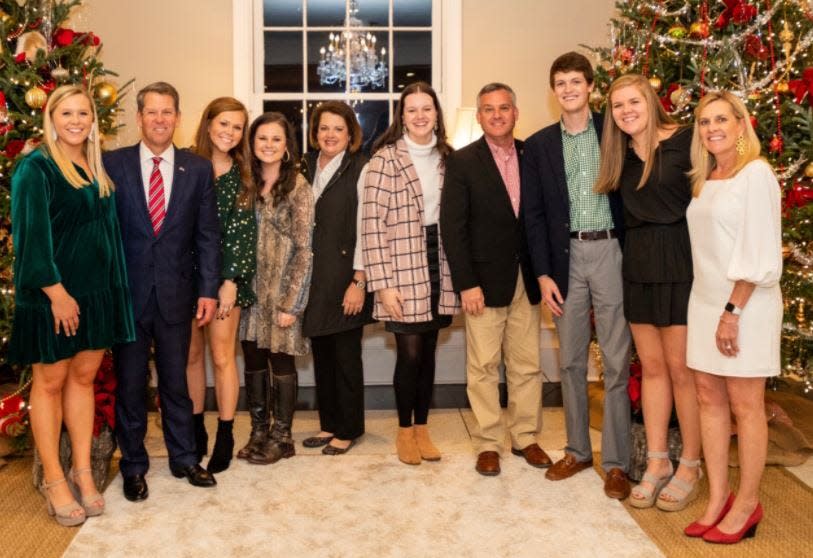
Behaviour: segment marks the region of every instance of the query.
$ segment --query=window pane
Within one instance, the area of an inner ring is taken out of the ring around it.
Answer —
[[[364,101],[356,103],[353,107],[362,129],[363,136],[362,150],[366,153],[370,154],[374,141],[386,130],[389,125],[389,101]]]
[[[264,43],[265,54],[264,83],[266,92],[297,92],[303,90],[302,61],[302,32],[266,32]]]
[[[339,26],[344,25],[346,10],[346,5],[345,0],[307,0],[307,26]]]
[[[273,111],[282,113],[290,123],[294,125],[296,131],[297,145],[298,152],[302,154],[302,130],[303,126],[302,101],[264,101],[263,106],[264,113]]]
[[[394,32],[394,67],[393,74],[394,92],[400,91],[407,85],[413,82],[421,80],[431,83],[432,73],[432,53],[431,32],[404,32]]]
[[[302,0],[264,0],[263,6],[264,18],[264,26],[302,26]]]
[[[336,58],[332,64],[329,62],[330,58],[330,53],[328,49],[331,33],[327,32],[308,32],[307,36],[308,44],[308,92],[345,92],[345,87],[344,83],[338,80],[337,70],[344,71],[344,57]],[[325,48],[325,58],[328,63],[325,67],[324,75],[320,76],[318,72],[319,64],[322,57],[320,49]]]
[[[427,27],[432,25],[432,0],[393,0],[393,26],[423,26]]]
[[[362,21],[364,26],[377,27],[387,27],[389,22],[389,0],[359,0],[357,18]]]

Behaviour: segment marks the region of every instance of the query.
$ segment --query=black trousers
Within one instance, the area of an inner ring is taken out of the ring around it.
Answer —
[[[349,440],[357,438],[364,433],[364,386],[361,342],[363,327],[329,335],[310,338],[313,358],[321,431],[333,433],[338,439]]]

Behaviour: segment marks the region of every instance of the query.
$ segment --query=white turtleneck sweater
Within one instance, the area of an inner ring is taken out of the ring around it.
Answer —
[[[436,147],[437,138],[433,132],[431,141],[424,145],[418,144],[411,140],[407,133],[403,136],[420,182],[424,205],[424,225],[428,226],[438,223],[439,219],[441,183],[440,167],[441,157]]]

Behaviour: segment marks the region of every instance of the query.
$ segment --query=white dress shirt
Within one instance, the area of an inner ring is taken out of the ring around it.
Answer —
[[[336,155],[321,169],[319,165],[319,158],[317,157],[316,166],[312,188],[313,190],[314,206],[321,196],[328,184],[339,168],[345,155],[345,150]]]
[[[156,155],[141,141],[139,145],[139,159],[141,163],[141,168],[142,180],[146,201],[149,206],[149,199],[150,177],[154,167],[153,158],[157,156],[162,158],[159,167],[163,180],[164,190],[165,209],[168,207],[170,198],[174,174],[174,146],[170,145],[163,153]]]

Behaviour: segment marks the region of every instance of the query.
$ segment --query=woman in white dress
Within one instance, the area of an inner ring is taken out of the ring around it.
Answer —
[[[703,447],[710,487],[709,502],[703,515],[685,529],[686,536],[703,537],[707,542],[732,543],[754,535],[763,513],[757,497],[767,450],[767,424],[764,406],[765,378],[780,372],[780,337],[783,308],[779,283],[782,265],[781,244],[780,188],[769,164],[759,157],[760,146],[743,102],[727,91],[706,94],[696,109],[692,156],[693,199],[687,212],[694,267],[694,278],[688,310],[687,364],[696,374]],[[731,493],[728,480],[728,460],[732,413],[735,417],[739,448],[740,478],[738,495]]]

